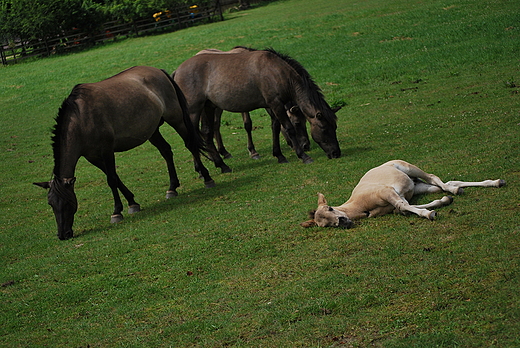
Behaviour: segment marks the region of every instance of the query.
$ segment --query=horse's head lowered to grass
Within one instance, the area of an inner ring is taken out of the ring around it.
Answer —
[[[74,216],[77,210],[78,205],[76,196],[74,190],[74,184],[77,178],[69,178],[63,179],[55,177],[51,181],[35,183],[35,185],[48,189],[48,203],[52,208],[56,219],[58,230],[58,238],[61,240],[65,240],[73,237],[73,232],[72,228],[74,220]]]

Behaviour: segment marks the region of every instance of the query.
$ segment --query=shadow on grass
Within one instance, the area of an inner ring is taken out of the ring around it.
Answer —
[[[124,220],[116,225],[109,223],[109,215],[104,216],[98,222],[97,227],[74,231],[74,240],[91,234],[95,235],[100,234],[106,234],[110,231],[117,228],[115,227],[122,223],[143,220],[175,210],[177,205],[200,204],[206,202],[212,202],[218,197],[229,192],[233,192],[238,187],[243,187],[247,185],[251,182],[259,179],[260,175],[251,174],[252,170],[250,174],[239,177],[236,177],[232,180],[217,182],[217,186],[213,188],[205,188],[201,179],[201,187],[187,192],[174,198],[157,200],[150,204],[141,207],[141,211],[131,215],[132,219],[129,219],[130,214],[123,212]],[[221,175],[233,175],[232,173],[226,174]],[[263,166],[258,163],[257,167]]]

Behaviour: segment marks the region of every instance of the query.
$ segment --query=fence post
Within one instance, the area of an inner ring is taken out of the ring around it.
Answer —
[[[220,0],[216,0],[215,5],[215,6],[216,11],[218,8],[218,12],[220,16],[221,21],[224,21],[224,19],[221,6],[220,4]]]
[[[4,46],[2,43],[2,47],[0,49],[0,54],[3,66],[4,65],[8,65],[7,62],[6,56],[4,52],[4,50],[3,46]]]

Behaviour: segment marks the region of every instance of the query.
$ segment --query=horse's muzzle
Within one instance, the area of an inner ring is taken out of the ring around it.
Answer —
[[[343,228],[349,229],[353,227],[354,224],[353,223],[349,218],[345,217],[339,217],[338,226],[338,227]]]
[[[58,234],[58,238],[61,240],[67,240],[71,238],[73,238],[73,231],[71,228],[69,231],[63,232],[60,231]]]
[[[335,151],[333,151],[327,154],[329,159],[331,159],[340,158],[341,156],[341,151],[339,150]]]

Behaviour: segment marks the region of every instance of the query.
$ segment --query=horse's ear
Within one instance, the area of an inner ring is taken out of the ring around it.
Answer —
[[[32,183],[35,185],[41,187],[45,189],[49,189],[50,187],[50,182],[34,182],[36,183]]]
[[[300,109],[298,106],[299,105],[296,105],[292,106],[289,110],[289,112],[293,114],[297,113]]]
[[[309,221],[302,222],[300,225],[305,228],[309,228],[312,227],[317,226],[316,222],[313,220],[307,220]]]
[[[338,106],[333,108],[332,107],[332,111],[335,113],[341,109],[342,107],[343,106]]]
[[[328,205],[327,201],[322,193],[318,193],[318,206]]]

